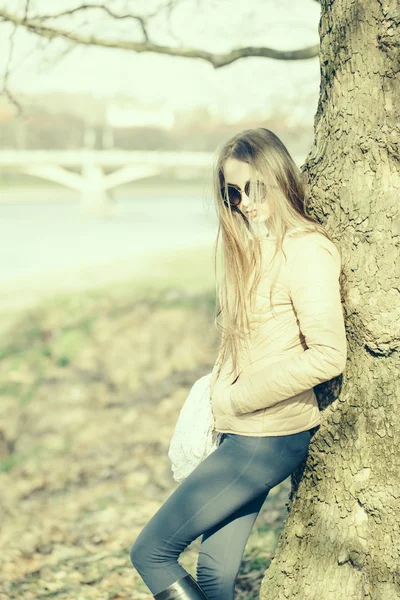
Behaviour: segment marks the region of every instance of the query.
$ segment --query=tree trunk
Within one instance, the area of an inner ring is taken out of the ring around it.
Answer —
[[[312,440],[307,461],[292,478],[293,487],[287,520],[272,561],[262,581],[260,598],[267,600],[400,600],[400,412],[399,365],[400,328],[399,278],[400,110],[400,12],[398,0],[321,0],[321,17],[319,28],[321,42],[320,61],[321,77],[320,98],[315,119],[315,141],[303,171],[309,186],[311,212],[332,231],[342,255],[343,302],[348,338],[348,363],[342,376],[315,388],[322,412],[321,427]]]

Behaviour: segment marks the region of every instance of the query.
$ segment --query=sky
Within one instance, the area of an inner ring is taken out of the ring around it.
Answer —
[[[319,90],[319,62],[317,57],[303,61],[285,61],[255,57],[242,59],[216,70],[206,61],[147,53],[75,46],[73,50],[60,58],[66,47],[65,42],[58,40],[47,46],[35,36],[19,29],[14,39],[13,71],[9,80],[9,86],[13,93],[68,92],[90,92],[98,96],[117,97],[122,94],[135,97],[145,107],[163,108],[169,110],[190,110],[197,106],[207,106],[213,113],[220,113],[234,121],[250,111],[261,111],[265,117],[279,106],[290,107],[291,122],[312,121],[316,110]],[[171,21],[172,38],[164,15],[160,13],[149,31],[154,42],[171,45],[181,44],[216,52],[224,52],[236,47],[263,45],[282,50],[297,49],[318,43],[318,24],[320,16],[320,5],[314,0],[223,0],[189,0],[182,2]],[[88,25],[82,31],[93,31],[102,36],[141,40],[140,31],[132,20],[111,24],[110,19],[91,11]],[[75,7],[82,3],[78,0],[30,0],[32,13],[52,12]],[[4,68],[9,49],[10,26],[0,22],[0,77],[4,72]],[[16,13],[24,6],[23,0],[0,0],[0,6]],[[156,7],[164,4],[163,0],[135,0],[129,4],[136,7]],[[81,20],[69,18],[59,23],[64,27],[77,27]],[[108,1],[107,6],[122,10],[128,1]]]

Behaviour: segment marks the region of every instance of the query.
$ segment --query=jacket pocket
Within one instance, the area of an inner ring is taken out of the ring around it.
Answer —
[[[229,389],[232,385],[228,381],[224,381],[218,380],[214,388],[211,403],[212,410],[215,416],[221,415],[222,416],[233,416],[233,414],[230,403],[229,393]]]

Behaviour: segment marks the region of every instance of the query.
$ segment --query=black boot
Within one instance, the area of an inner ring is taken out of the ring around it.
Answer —
[[[156,600],[208,600],[205,594],[192,576],[188,574],[175,582],[152,597]]]

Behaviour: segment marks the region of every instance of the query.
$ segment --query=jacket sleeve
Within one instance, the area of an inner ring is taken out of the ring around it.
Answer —
[[[332,242],[310,237],[301,239],[287,263],[289,292],[292,304],[297,317],[300,330],[303,335],[307,348],[301,354],[293,355],[266,366],[258,371],[230,386],[230,402],[233,413],[242,414],[272,406],[337,376],[344,371],[347,357],[347,346],[343,313],[341,302],[339,279],[341,264],[339,251]]]

